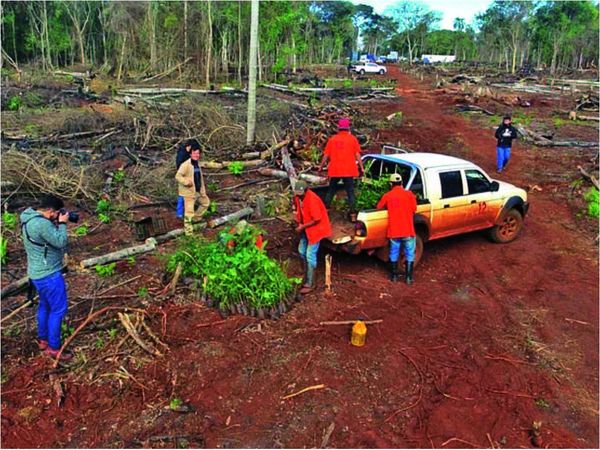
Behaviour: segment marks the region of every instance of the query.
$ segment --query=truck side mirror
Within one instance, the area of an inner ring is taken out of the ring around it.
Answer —
[[[492,181],[490,185],[490,191],[492,192],[496,192],[498,191],[500,186],[498,182],[496,181]]]

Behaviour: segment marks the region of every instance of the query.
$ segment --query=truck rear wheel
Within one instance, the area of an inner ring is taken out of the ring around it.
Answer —
[[[365,74],[365,70],[363,69],[361,69],[360,72],[361,75],[364,75]]]
[[[382,68],[379,72],[380,75],[384,75],[385,74],[385,70],[383,69]]]
[[[523,218],[520,212],[515,209],[511,209],[501,219],[498,224],[492,227],[489,232],[490,238],[497,243],[507,243],[513,241],[519,234],[523,226]]]

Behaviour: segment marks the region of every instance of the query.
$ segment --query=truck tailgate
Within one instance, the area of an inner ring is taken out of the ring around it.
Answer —
[[[354,235],[354,224],[347,219],[344,214],[336,211],[330,211],[330,219],[332,230],[332,235],[330,241],[335,244],[343,244],[351,241]]]

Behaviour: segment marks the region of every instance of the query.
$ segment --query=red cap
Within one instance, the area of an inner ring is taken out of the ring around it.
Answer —
[[[346,130],[350,128],[350,119],[346,118],[341,118],[338,122],[338,128],[341,129],[346,129]]]

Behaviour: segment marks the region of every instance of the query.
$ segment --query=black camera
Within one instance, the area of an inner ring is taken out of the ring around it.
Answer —
[[[69,211],[71,212],[68,212],[68,220],[69,222],[76,223],[78,222],[80,217],[78,213],[73,211]],[[62,216],[63,215],[67,213],[67,211],[63,208],[64,209],[60,209],[59,212]]]

